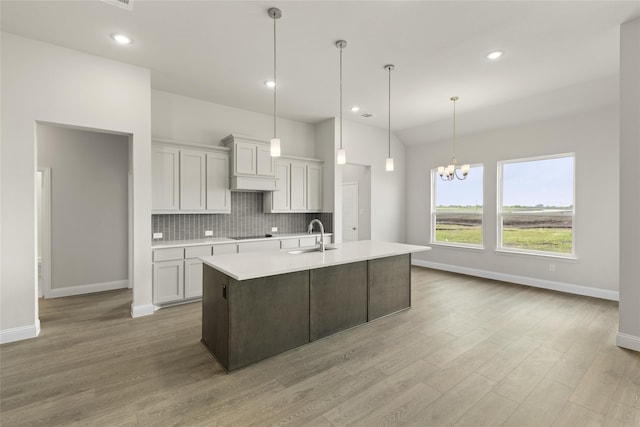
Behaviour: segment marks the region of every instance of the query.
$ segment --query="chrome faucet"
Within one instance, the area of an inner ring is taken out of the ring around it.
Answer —
[[[307,232],[310,234],[313,232],[313,227],[316,222],[319,225],[320,229],[321,236],[320,243],[320,251],[323,252],[325,251],[324,234],[324,229],[323,225],[319,219],[314,219],[309,223]]]

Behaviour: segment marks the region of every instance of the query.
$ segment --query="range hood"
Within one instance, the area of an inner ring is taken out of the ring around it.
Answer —
[[[257,191],[261,192],[277,190],[277,180],[275,176],[275,169],[274,160],[271,156],[269,142],[252,137],[235,134],[231,134],[221,140],[222,144],[231,148],[230,165],[231,174],[230,181],[230,189],[233,191]]]

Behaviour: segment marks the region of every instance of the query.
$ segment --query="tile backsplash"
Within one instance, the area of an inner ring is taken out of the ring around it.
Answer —
[[[163,239],[154,239],[153,242],[202,239],[206,230],[213,230],[213,237],[224,237],[245,236],[271,233],[271,227],[278,227],[278,233],[305,232],[310,221],[315,218],[320,219],[324,226],[326,232],[332,232],[333,223],[333,213],[285,213],[267,214],[263,213],[263,193],[257,192],[231,192],[231,214],[152,214],[152,233],[163,233]]]

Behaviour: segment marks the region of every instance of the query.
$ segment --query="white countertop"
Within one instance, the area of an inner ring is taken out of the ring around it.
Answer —
[[[244,239],[238,240],[225,237],[185,240],[161,241],[152,243],[152,249],[195,246],[231,243],[250,242],[268,240],[278,240],[294,238],[300,238],[318,235],[321,233],[315,232],[311,234],[305,233],[271,233],[273,237],[265,237],[250,239]],[[331,236],[333,233],[325,233],[325,236]]]
[[[243,280],[307,270],[386,257],[430,250],[430,247],[377,241],[359,241],[329,245],[338,249],[323,252],[310,252],[298,254],[291,254],[287,252],[296,249],[260,252],[231,254],[210,256],[200,258],[204,263],[237,280]]]

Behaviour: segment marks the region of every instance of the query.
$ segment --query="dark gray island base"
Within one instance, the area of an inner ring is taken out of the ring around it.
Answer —
[[[411,308],[411,254],[398,255],[244,280],[237,280],[206,264],[203,267],[202,342],[228,372],[316,340],[398,311]]]

